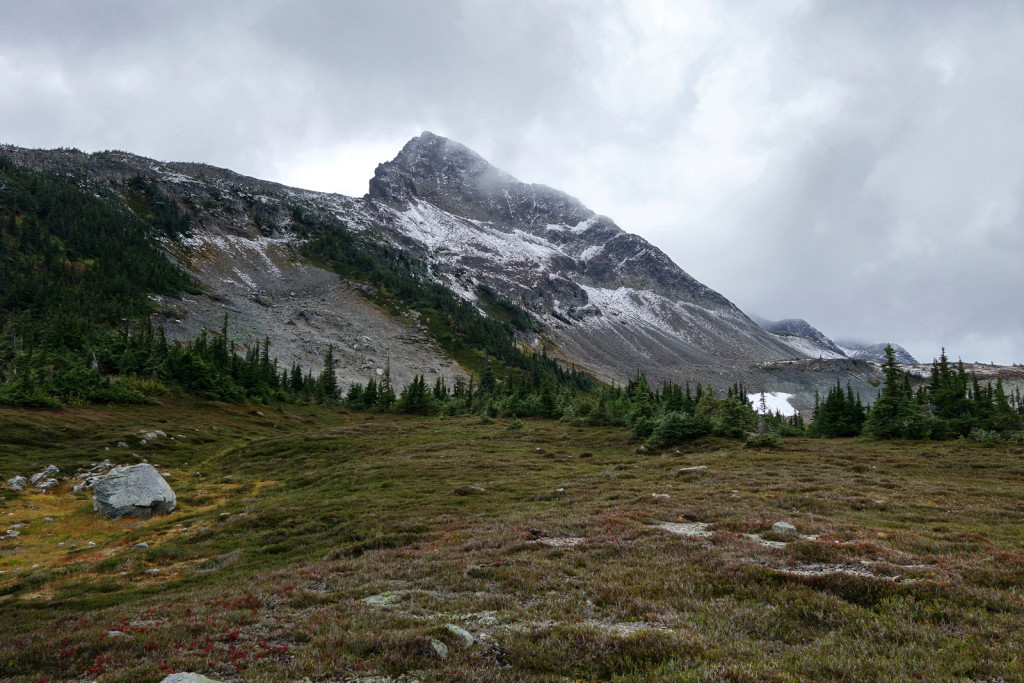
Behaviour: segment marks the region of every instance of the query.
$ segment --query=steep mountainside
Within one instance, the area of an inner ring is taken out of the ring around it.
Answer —
[[[869,392],[878,374],[865,364],[804,367],[796,360],[824,355],[765,331],[721,295],[691,277],[645,239],[628,233],[567,195],[547,187],[519,182],[460,144],[426,132],[410,141],[394,160],[379,165],[363,199],[290,188],[201,164],[159,162],[122,152],[82,153],[75,150],[30,150],[3,146],[0,153],[25,169],[55,172],[119,203],[120,210],[139,211],[139,193],[157,193],[182,209],[192,225],[183,236],[158,238],[168,254],[197,278],[206,294],[162,298],[160,323],[171,338],[192,338],[203,328],[218,330],[228,312],[233,337],[243,340],[271,339],[271,352],[287,367],[294,361],[318,373],[327,344],[334,344],[341,385],[381,375],[389,359],[395,383],[400,387],[422,372],[428,381],[463,374],[462,363],[478,373],[495,351],[459,349],[459,340],[481,339],[444,299],[445,295],[515,327],[520,345],[550,354],[603,380],[623,382],[642,369],[656,383],[665,378],[724,386],[742,380],[753,390],[780,390],[801,395],[803,406],[837,377]]]
[[[574,198],[547,187],[522,183],[497,169],[464,146],[428,132],[410,141],[393,161],[378,166],[367,198],[379,206],[382,227],[399,243],[431,264],[432,273],[466,298],[474,298],[481,284],[504,294],[538,316],[548,334],[564,355],[606,379],[622,382],[639,369],[659,378],[691,378],[714,382],[748,373],[749,364],[804,356],[762,330],[722,295],[699,283],[643,238],[623,232],[611,219],[595,214]]]

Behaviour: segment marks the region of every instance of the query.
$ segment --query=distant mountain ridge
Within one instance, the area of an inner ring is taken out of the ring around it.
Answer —
[[[767,331],[780,336],[789,344],[813,357],[816,351],[820,358],[846,358],[884,363],[886,359],[884,349],[889,343],[885,342],[868,344],[851,341],[835,342],[805,320],[801,319],[787,319],[773,322],[752,314],[751,318]],[[892,343],[897,362],[908,365],[915,365],[919,362],[903,347]],[[801,341],[794,343],[793,336]]]
[[[901,364],[914,365],[920,363],[907,350],[898,344],[885,342],[869,344],[852,341],[841,341],[840,345],[847,357],[856,359],[867,360],[882,363],[886,362],[885,347],[891,345],[895,353],[896,361]]]

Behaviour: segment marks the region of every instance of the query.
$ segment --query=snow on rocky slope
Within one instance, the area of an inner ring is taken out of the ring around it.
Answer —
[[[653,380],[697,381],[721,388],[739,380],[755,391],[782,391],[795,395],[792,404],[802,409],[838,376],[868,390],[877,380],[868,364],[825,360],[820,350],[800,346],[761,329],[726,298],[688,275],[657,248],[590,210],[570,196],[547,187],[519,182],[464,146],[427,132],[410,141],[393,160],[379,165],[362,199],[286,187],[202,164],[158,162],[122,152],[86,154],[72,150],[41,151],[0,146],[0,153],[28,168],[72,175],[102,191],[121,192],[136,177],[153,183],[190,215],[192,229],[184,239],[163,241],[168,253],[200,279],[206,294],[165,301],[161,323],[172,338],[189,338],[204,328],[218,330],[225,312],[230,314],[233,337],[241,341],[271,340],[271,352],[286,366],[295,361],[318,373],[326,345],[334,343],[341,384],[377,376],[390,356],[395,383],[401,387],[415,375],[452,377],[463,370],[442,352],[417,318],[389,315],[369,302],[366,283],[342,281],[332,272],[309,263],[299,252],[309,233],[296,223],[296,211],[336,219],[355,233],[424,261],[430,275],[465,299],[476,302],[484,285],[535,314],[542,332],[523,331],[523,341],[608,381],[623,382],[642,369]]]
[[[378,166],[367,198],[384,207],[382,224],[399,243],[432,263],[434,275],[469,299],[475,296],[476,287],[484,283],[534,313],[565,356],[604,379],[623,382],[640,369],[657,379],[716,381],[728,375],[744,374],[751,363],[807,356],[761,329],[723,296],[695,280],[643,238],[623,232],[611,219],[597,215],[574,198],[547,187],[522,183],[496,168],[464,146],[429,132],[411,140],[393,161]]]

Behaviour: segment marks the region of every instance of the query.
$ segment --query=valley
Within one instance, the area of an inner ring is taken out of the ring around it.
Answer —
[[[244,406],[167,397],[163,406],[95,406],[46,411],[0,409],[0,459],[5,477],[56,465],[64,477],[103,459],[159,464],[178,496],[178,508],[166,517],[108,522],[93,514],[89,492],[71,493],[71,480],[48,492],[3,490],[0,514],[7,525],[21,524],[19,536],[0,541],[0,601],[6,634],[0,647],[0,675],[7,680],[158,681],[171,671],[199,671],[221,681],[662,680],[930,679],[1011,680],[1024,676],[1015,637],[1022,622],[1024,449],[1014,445],[786,438],[782,449],[744,448],[736,441],[711,438],[663,451],[639,448],[622,429],[572,426],[554,420],[418,417],[299,406]],[[777,521],[794,525],[794,532],[772,530]],[[154,429],[167,435],[141,442]]]

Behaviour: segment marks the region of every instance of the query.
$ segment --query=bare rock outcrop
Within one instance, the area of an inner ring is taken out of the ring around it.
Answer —
[[[131,466],[116,467],[93,485],[93,507],[96,512],[107,519],[115,520],[127,517],[142,517],[147,518],[157,514],[169,514],[176,506],[176,497],[172,489],[153,466],[145,463]]]

